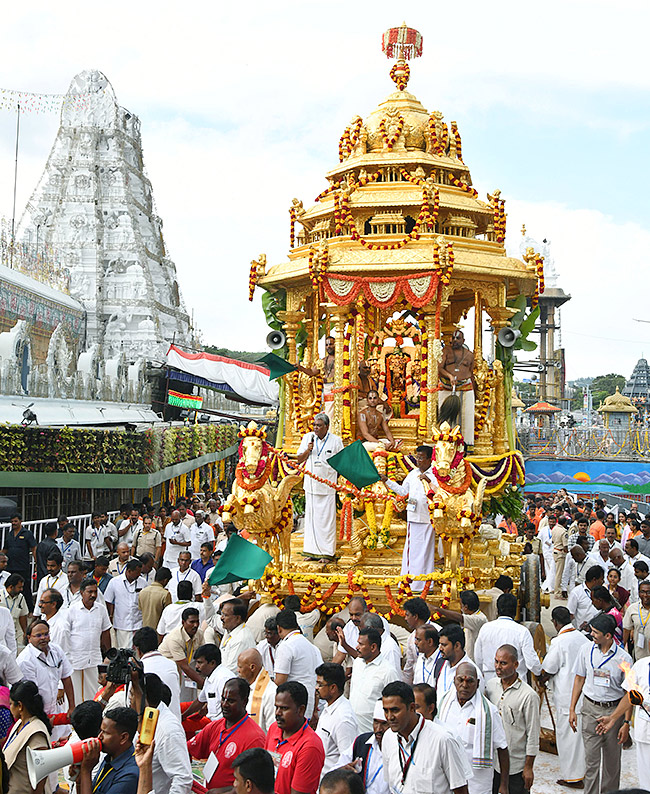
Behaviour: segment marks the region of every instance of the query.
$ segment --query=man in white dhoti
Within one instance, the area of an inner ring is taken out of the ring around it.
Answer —
[[[401,573],[412,577],[434,571],[435,555],[435,534],[430,519],[427,491],[435,488],[437,482],[432,470],[432,448],[425,445],[417,446],[415,455],[417,467],[410,472],[401,484],[389,479],[383,474],[382,479],[389,489],[401,496],[408,496],[407,509],[407,534],[403,552]],[[413,591],[423,590],[424,581],[414,581],[411,586]]]
[[[552,681],[554,702],[556,714],[556,740],[560,765],[561,780],[556,781],[558,785],[580,788],[585,774],[585,757],[582,736],[581,698],[576,708],[577,720],[577,732],[573,731],[569,724],[569,709],[575,676],[574,671],[574,664],[581,647],[589,642],[585,635],[572,626],[570,612],[566,607],[560,606],[553,609],[551,615],[553,624],[558,634],[551,641],[550,648],[544,659],[541,676],[541,682]]]
[[[464,345],[464,334],[459,330],[455,330],[452,336],[450,345],[445,346],[438,370],[440,382],[439,386],[438,399],[440,407],[448,397],[454,394],[460,399],[460,410],[458,419],[465,442],[469,445],[474,445],[474,427],[475,405],[473,372],[474,366],[474,354]]]
[[[344,446],[341,439],[329,432],[330,418],[324,413],[319,413],[314,417],[313,432],[304,435],[297,453],[297,463],[305,465],[306,470],[319,478],[318,480],[306,474],[304,478],[305,502],[304,544],[303,549],[305,555],[327,561],[335,556],[336,548],[336,492],[334,488],[320,480],[336,483],[338,476],[335,470],[328,463],[329,458],[343,450]]]

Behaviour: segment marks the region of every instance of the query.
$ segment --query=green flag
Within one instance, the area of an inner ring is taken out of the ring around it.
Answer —
[[[380,480],[379,474],[372,460],[361,441],[358,440],[346,447],[340,452],[329,458],[327,462],[336,472],[344,477],[360,489],[372,484]]]
[[[273,353],[269,353],[259,359],[257,363],[263,364],[269,368],[269,377],[271,380],[279,378],[286,374],[295,370],[296,366],[290,363]]]
[[[250,579],[259,579],[263,574],[268,563],[272,561],[271,555],[253,543],[236,534],[232,534],[224,551],[216,564],[211,571],[208,579],[209,585],[216,585]]]

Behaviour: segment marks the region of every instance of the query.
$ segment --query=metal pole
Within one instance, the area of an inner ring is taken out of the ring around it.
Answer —
[[[15,162],[14,179],[13,198],[12,221],[12,225],[11,229],[12,235],[10,255],[10,268],[13,268],[13,259],[15,243],[15,224],[16,206],[17,184],[18,161],[19,143],[20,119],[20,105],[18,102],[17,107],[16,142],[15,147]]]

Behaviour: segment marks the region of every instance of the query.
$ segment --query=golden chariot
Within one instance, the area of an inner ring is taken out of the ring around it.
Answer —
[[[318,368],[320,340],[327,334],[335,337],[332,431],[347,443],[355,441],[360,362],[364,362],[393,413],[390,431],[404,442],[399,454],[380,450],[375,463],[400,481],[413,466],[412,454],[418,444],[443,442],[454,436],[454,428],[438,428],[438,363],[454,329],[473,323],[464,333],[474,353],[475,405],[475,442],[460,465],[472,502],[478,488],[485,499],[523,485],[523,459],[514,444],[511,407],[512,371],[483,346],[483,327],[487,317],[494,339],[518,310],[507,303],[520,296],[535,300],[543,278],[542,258],[530,251],[523,262],[505,252],[506,215],[499,189],[480,200],[464,158],[458,124],[445,122],[442,112],[427,110],[407,88],[410,58],[421,54],[421,35],[403,25],[384,34],[384,52],[396,61],[389,74],[397,88],[367,117],[356,116],[344,130],[338,145],[338,162],[326,175],[327,185],[308,208],[294,197],[290,209],[290,249],[287,261],[267,267],[265,255],[252,263],[249,286],[251,299],[256,285],[269,292],[286,336],[284,351],[288,363]],[[403,502],[386,497],[383,482],[357,492],[341,482],[337,560],[327,563],[303,559],[301,533],[292,533],[291,504],[286,495],[272,514],[281,516],[273,526],[254,526],[257,507],[243,491],[244,507],[231,515],[237,525],[260,537],[275,556],[262,583],[277,604],[288,592],[301,594],[305,611],[317,606],[325,615],[340,611],[356,592],[385,614],[400,615],[402,601],[411,594],[412,581],[399,573],[405,533]],[[431,501],[432,522],[443,543],[435,571],[424,572],[425,595],[433,605],[457,604],[458,590],[468,587],[479,590],[491,587],[499,574],[507,573],[520,585],[521,549],[489,527],[481,527],[481,511],[449,509],[444,496]],[[323,403],[323,378],[296,371],[282,376],[276,447],[266,444],[270,489],[297,472],[290,459]],[[255,427],[241,430],[244,437],[261,435]]]

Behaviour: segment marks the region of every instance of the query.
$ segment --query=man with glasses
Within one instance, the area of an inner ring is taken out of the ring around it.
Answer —
[[[65,615],[67,610],[64,606],[64,598],[60,591],[56,589],[48,589],[43,591],[38,602],[39,613],[40,617],[47,621],[50,629],[50,636],[52,641],[57,645],[64,647],[66,642],[66,628]]]
[[[63,688],[68,704],[68,716],[70,716],[75,707],[74,691],[71,677],[73,672],[73,668],[59,645],[51,642],[49,625],[45,620],[35,619],[28,628],[28,644],[18,657],[17,662],[22,671],[24,678],[34,682],[37,686],[42,697],[45,710],[47,714],[54,714],[59,712],[57,701],[59,685]]]

